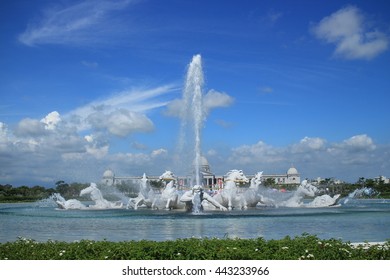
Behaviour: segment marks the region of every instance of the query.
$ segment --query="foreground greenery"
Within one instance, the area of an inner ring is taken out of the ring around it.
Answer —
[[[75,242],[63,242],[57,241],[37,242],[30,239],[20,238],[14,242],[0,243],[0,260],[253,260],[257,259],[278,260],[390,260],[390,240],[384,244],[367,246],[369,244],[355,245],[334,239],[325,240],[311,235],[304,234],[294,238],[286,237],[280,240],[266,240],[262,238],[252,239],[222,239],[194,238],[160,242],[147,240],[118,242],[82,240]]]

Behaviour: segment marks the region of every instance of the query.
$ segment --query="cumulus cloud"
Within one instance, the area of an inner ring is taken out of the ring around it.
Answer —
[[[279,162],[287,160],[284,153],[282,149],[274,147],[263,142],[264,141],[260,141],[252,145],[243,145],[233,149],[228,161],[239,165],[243,165],[258,164],[262,162],[267,163]]]
[[[203,105],[205,109],[206,115],[213,109],[215,108],[224,107],[228,107],[232,105],[234,101],[232,97],[225,93],[216,91],[212,89],[212,90],[208,91],[205,95],[203,99]]]
[[[50,112],[47,116],[42,119],[41,118],[41,122],[45,124],[45,128],[48,130],[54,130],[58,124],[61,120],[60,114],[56,111]]]
[[[2,122],[0,122],[0,146],[3,143],[7,143],[8,141],[8,129],[6,124]]]
[[[295,153],[301,153],[319,150],[325,149],[326,141],[327,140],[316,137],[312,138],[308,137],[303,137],[305,138],[301,139],[299,143],[297,144],[292,145],[291,150]]]
[[[6,124],[0,122],[0,161],[3,183],[20,181],[27,183],[49,181],[53,184],[59,180],[86,182],[90,181],[99,180],[104,170],[109,167],[120,175],[142,175],[144,171],[151,175],[157,175],[174,164],[174,155],[165,147],[143,150],[138,153],[110,152],[110,144],[107,134],[100,132],[83,134],[71,127],[65,125],[63,116],[57,116],[62,120],[51,130],[46,129],[45,124],[39,120],[29,119],[22,120],[14,131],[10,130]],[[317,137],[305,137],[295,143],[285,146],[275,146],[261,141],[236,147],[211,147],[205,154],[208,158],[213,172],[217,174],[224,174],[229,170],[235,168],[242,169],[247,174],[253,174],[258,171],[263,171],[267,174],[284,172],[293,164],[301,173],[302,178],[333,177],[354,182],[360,176],[371,178],[382,174],[388,176],[387,172],[390,167],[387,159],[390,152],[390,147],[377,145],[371,137],[365,134],[353,136],[338,142],[331,142],[325,139]],[[125,118],[125,128],[129,119],[128,111],[121,111],[120,118]],[[32,130],[25,128],[32,123]],[[57,114],[48,114],[44,119]],[[109,113],[104,117],[109,121]],[[20,132],[18,136],[16,130]]]
[[[170,84],[148,89],[138,88],[127,90],[113,94],[107,98],[96,100],[73,110],[65,114],[63,118],[74,123],[79,131],[87,130],[93,128],[106,128],[112,133],[118,136],[125,136],[122,132],[118,131],[119,126],[123,126],[127,134],[137,131],[143,131],[141,127],[137,130],[137,126],[145,125],[145,131],[150,131],[151,127],[151,121],[146,117],[145,113],[151,110],[166,106],[169,102],[165,96],[178,90],[175,85]],[[116,123],[116,117],[122,123]],[[138,120],[141,124],[136,124]],[[113,127],[110,126],[112,123]]]
[[[108,114],[103,113],[105,112],[98,111],[92,114],[87,118],[92,127],[98,129],[104,129],[115,136],[124,137],[130,134],[137,132],[149,132],[153,130],[154,126],[151,120],[143,114],[135,112],[130,111],[126,109],[119,109]]]
[[[371,138],[365,134],[361,134],[363,135],[357,135],[345,140],[340,144],[336,145],[339,148],[348,150],[353,152],[366,151],[372,151],[376,149],[376,146]]]
[[[312,28],[313,33],[320,39],[332,44],[336,44],[336,48],[334,54],[347,59],[371,59],[375,57],[388,49],[389,39],[386,34],[375,29],[371,29],[362,12],[356,6],[347,6],[324,18]]]
[[[314,137],[305,137],[297,143],[282,147],[273,146],[261,141],[251,145],[243,145],[238,147],[232,148],[227,159],[220,161],[218,168],[222,167],[226,168],[239,168],[245,170],[248,174],[263,170],[266,173],[279,172],[283,172],[292,164],[305,174],[301,175],[313,178],[317,176],[328,177],[335,177],[345,180],[352,181],[361,176],[371,178],[387,172],[385,168],[389,168],[389,162],[385,159],[384,155],[389,153],[390,146],[382,146],[378,147],[368,135],[363,134],[354,136],[339,142],[330,142],[325,139]]]
[[[44,123],[38,120],[29,118],[25,118],[20,121],[17,126],[14,132],[16,136],[23,137],[38,137],[44,135],[46,132],[46,127]]]
[[[126,31],[117,24],[115,18],[116,12],[120,11],[128,7],[130,3],[135,2],[130,0],[119,0],[115,1],[101,0],[94,0],[92,1],[82,1],[69,6],[65,6],[53,5],[45,10],[37,20],[29,23],[26,29],[18,38],[21,43],[29,46],[33,46],[43,44],[60,44],[83,45],[93,43],[105,43],[117,33]]]
[[[225,93],[216,91],[212,89],[206,93],[203,97],[203,109],[206,117],[213,109],[223,107],[228,107],[232,105],[234,101],[234,98]],[[183,118],[181,117],[185,115],[182,110],[185,110],[184,101],[183,99],[176,99],[167,104],[167,109],[164,113],[168,116]]]
[[[163,157],[167,155],[168,155],[168,151],[165,149],[162,148],[152,151],[151,156],[154,157]]]

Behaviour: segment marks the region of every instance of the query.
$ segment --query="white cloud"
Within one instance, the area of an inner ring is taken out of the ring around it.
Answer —
[[[165,149],[159,148],[161,149],[159,149],[152,151],[151,156],[154,157],[160,157],[160,156],[164,157],[164,156],[168,155],[168,151]]]
[[[206,93],[203,97],[203,109],[206,117],[210,112],[210,111],[216,108],[223,107],[228,107],[232,105],[234,101],[233,97],[229,96],[228,94],[219,92],[212,89]],[[183,116],[187,116],[181,111],[185,110],[184,101],[183,99],[176,99],[167,104],[167,109],[164,113],[168,116],[177,117],[181,118]]]
[[[365,134],[361,134],[363,135],[357,135],[343,141],[343,143],[338,145],[339,148],[345,149],[353,152],[366,151],[372,151],[376,149],[376,146],[371,138]]]
[[[383,52],[387,50],[389,43],[389,39],[387,35],[375,29],[370,30],[369,26],[360,10],[354,6],[348,6],[324,18],[316,25],[311,29],[317,37],[328,42],[336,45],[335,55],[343,57],[347,59],[371,59]]]
[[[321,138],[315,137],[313,138],[305,137],[298,142],[284,147],[278,147],[267,144],[261,141],[251,145],[243,145],[232,149],[226,159],[220,160],[218,166],[219,172],[223,172],[229,169],[234,168],[242,169],[249,174],[262,170],[266,173],[283,172],[292,164],[299,169],[303,176],[313,178],[317,176],[326,177],[333,177],[354,182],[360,176],[371,178],[389,172],[386,168],[390,167],[385,155],[390,153],[390,147],[386,146],[378,147],[368,135],[356,135],[342,141],[333,143]],[[211,163],[214,158],[208,159]]]
[[[143,114],[135,112],[130,111],[125,109],[119,109],[106,115],[101,112],[97,112],[89,116],[89,121],[94,128],[105,129],[112,134],[116,136],[123,137],[136,132],[149,132],[153,130],[154,126],[151,120]]]
[[[2,122],[0,122],[0,146],[3,143],[7,143],[8,141],[8,129],[6,124]]]
[[[137,150],[147,150],[148,148],[146,144],[145,146],[145,144],[134,141],[134,142],[131,143],[131,147]]]
[[[45,124],[42,122],[38,120],[29,118],[25,118],[20,121],[17,126],[14,132],[16,136],[23,137],[39,137],[45,134],[46,132]]]
[[[61,120],[60,114],[56,111],[52,111],[54,112],[49,113],[45,118],[41,119],[41,122],[45,124],[45,128],[48,130],[54,130],[58,124]]]
[[[239,147],[232,149],[232,153],[228,160],[228,161],[233,163],[237,165],[246,165],[264,163],[271,163],[285,161],[286,159],[282,149],[280,148],[273,147],[267,144],[262,141],[260,141],[252,145],[243,145]]]
[[[36,131],[27,133],[22,136],[17,135],[7,128],[6,124],[0,122],[0,166],[2,166],[2,178],[8,180],[0,183],[15,182],[19,181],[28,184],[37,183],[49,180],[53,183],[61,179],[71,182],[84,182],[100,180],[103,171],[109,167],[119,175],[141,175],[145,172],[150,175],[157,175],[174,165],[173,156],[166,147],[155,148],[151,151],[145,150],[139,153],[110,152],[110,144],[105,134],[99,133],[88,134],[83,136],[77,131],[63,125],[58,125],[54,130],[48,131],[40,120],[30,120],[34,124],[40,124],[40,131],[45,134],[36,138]],[[247,174],[253,174],[258,171],[264,171],[265,173],[284,172],[293,164],[301,173],[302,177],[334,177],[354,182],[359,177],[371,178],[381,174],[386,176],[390,166],[387,159],[390,152],[390,147],[376,145],[370,136],[363,134],[354,136],[338,142],[330,142],[325,139],[317,137],[305,137],[296,143],[286,146],[279,147],[268,144],[262,141],[252,144],[242,145],[234,148],[222,147],[212,147],[206,152],[212,171],[218,174],[224,174],[229,170],[235,168],[242,169]],[[171,169],[177,174],[177,169]]]
[[[203,99],[203,104],[207,115],[212,109],[220,107],[228,107],[232,105],[234,101],[232,97],[225,93],[216,91],[212,89],[206,93]]]
[[[118,25],[116,19],[116,12],[127,8],[132,1],[130,0],[119,0],[115,1],[101,0],[94,0],[92,1],[82,1],[70,6],[65,6],[53,5],[44,11],[42,15],[37,21],[29,23],[26,30],[18,36],[19,41],[26,45],[31,46],[42,44],[60,44],[83,45],[93,43],[105,43],[116,34],[126,31]]]
[[[110,146],[108,142],[103,140],[96,136],[92,134],[90,135],[83,136],[86,142],[85,149],[86,153],[91,155],[95,158],[97,159],[101,159],[108,155],[109,149]],[[70,156],[73,157],[78,157],[77,153]]]
[[[291,150],[295,153],[301,153],[313,151],[320,150],[324,149],[326,144],[326,140],[317,137],[313,138],[307,137],[302,138],[298,144],[296,144],[292,145]]]
[[[165,96],[178,90],[174,85],[165,85],[159,87],[148,89],[136,89],[127,90],[114,94],[110,97],[90,102],[89,104],[75,109],[64,115],[64,119],[66,119],[70,122],[74,123],[79,131],[87,130],[92,128],[99,129],[106,129],[113,134],[119,136],[125,136],[128,134],[139,131],[150,131],[154,124],[146,117],[145,113],[153,109],[162,107],[169,103]],[[121,127],[125,130],[120,131]]]

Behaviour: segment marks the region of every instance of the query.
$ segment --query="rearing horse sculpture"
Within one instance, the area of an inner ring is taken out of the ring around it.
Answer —
[[[165,204],[165,209],[169,210],[171,209],[178,208],[179,195],[178,195],[176,187],[174,183],[175,183],[175,176],[172,171],[166,171],[158,178],[161,180],[165,182],[166,184],[160,196],[161,201]],[[158,198],[156,198],[153,203],[152,208],[155,208],[155,205]]]
[[[247,209],[249,207],[256,207],[257,203],[261,202],[263,200],[263,196],[261,195],[259,191],[262,181],[262,173],[264,172],[259,172],[255,174],[255,176],[251,179],[250,183],[250,187],[242,194],[242,205],[243,209]]]
[[[241,197],[239,192],[239,188],[237,187],[236,183],[244,182],[245,183],[249,182],[248,178],[244,174],[242,170],[231,170],[224,176],[226,176],[224,188],[221,192],[214,196],[214,199],[222,205],[230,210],[234,208],[243,208]]]
[[[303,180],[300,185],[294,193],[292,197],[287,200],[280,203],[279,206],[292,207],[299,207],[303,206],[303,200],[306,196],[311,197],[315,197],[316,194],[318,190],[316,187],[307,182],[307,180]]]
[[[152,206],[155,197],[155,193],[154,192],[150,187],[148,180],[145,173],[144,173],[142,178],[141,178],[139,183],[140,189],[140,190],[137,197],[135,198],[130,198],[128,203],[127,208],[134,208],[134,210],[136,210],[142,205],[144,205],[149,208]]]
[[[88,194],[89,194],[90,198],[95,204],[93,205],[89,205],[89,208],[96,209],[102,209],[117,208],[121,208],[123,207],[123,203],[115,202],[111,202],[104,199],[102,194],[95,183],[91,183],[90,186],[82,190],[81,189],[80,196],[82,196]]]

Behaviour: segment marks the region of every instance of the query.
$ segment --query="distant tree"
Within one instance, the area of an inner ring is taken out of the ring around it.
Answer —
[[[359,177],[357,184],[359,184],[363,186],[364,186],[365,182],[365,178],[363,177]]]
[[[62,181],[58,181],[55,183],[56,187],[56,191],[62,195],[66,193],[69,186],[68,184],[61,180]]]
[[[264,182],[264,184],[263,182],[264,186],[273,186],[277,185],[275,183],[275,179],[271,178],[267,178]]]
[[[366,179],[365,182],[365,186],[368,187],[374,187],[375,185],[375,181],[372,179]]]
[[[163,188],[164,186],[163,182],[159,180],[160,181],[156,181],[152,180],[150,182],[151,187],[156,188]]]

